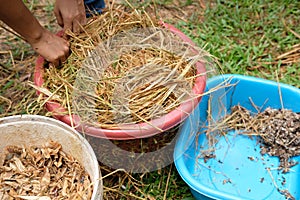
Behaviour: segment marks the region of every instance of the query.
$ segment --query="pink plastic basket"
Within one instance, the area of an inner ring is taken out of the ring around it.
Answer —
[[[58,103],[54,101],[48,101],[45,105],[47,110],[53,113],[53,116],[57,119],[69,125],[72,125],[79,131],[94,137],[111,139],[118,140],[125,140],[150,137],[163,131],[165,131],[179,124],[191,113],[201,100],[201,95],[205,88],[206,82],[206,78],[205,74],[206,70],[205,66],[201,61],[195,64],[197,69],[197,74],[204,74],[197,77],[194,85],[193,90],[194,94],[198,96],[198,98],[182,103],[179,107],[167,114],[159,118],[152,120],[148,123],[141,123],[133,125],[120,125],[118,129],[107,129],[91,126],[86,124],[80,123],[80,117],[76,115],[71,115],[73,116],[63,114],[61,113],[66,113],[66,109]],[[43,81],[44,65],[45,61],[43,57],[39,56],[36,61],[34,79],[35,84],[39,87],[43,87],[44,79]],[[177,29],[173,26],[162,22],[163,27],[168,29],[179,36],[183,41],[194,45],[191,39],[187,37],[184,33]],[[38,95],[41,92],[37,91]]]

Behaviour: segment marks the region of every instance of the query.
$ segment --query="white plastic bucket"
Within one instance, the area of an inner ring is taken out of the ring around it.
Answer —
[[[40,146],[50,140],[60,143],[64,152],[76,158],[86,170],[89,174],[93,185],[93,192],[91,200],[102,200],[103,196],[103,188],[101,174],[96,156],[92,148],[85,138],[76,131],[67,125],[57,120],[47,117],[35,115],[20,115],[16,116],[6,117],[0,119],[0,156],[3,155],[3,151],[6,146],[10,145],[23,146],[21,145],[31,146],[33,145]]]

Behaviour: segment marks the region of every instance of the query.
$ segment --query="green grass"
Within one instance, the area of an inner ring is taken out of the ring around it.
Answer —
[[[147,174],[142,178],[142,182],[148,186],[144,188],[143,187],[144,192],[154,197],[158,200],[162,200],[166,194],[166,199],[184,199],[188,200],[188,199],[192,198],[192,196],[189,189],[186,185],[182,180],[176,170],[174,165],[172,165],[172,167],[169,166],[164,169],[157,172],[157,171]],[[169,172],[170,174],[169,181],[168,183],[168,180]],[[170,168],[171,170],[171,174],[170,172]],[[167,190],[166,188],[167,185]]]
[[[299,44],[300,40],[293,33],[289,31],[287,27],[300,34],[299,18],[300,14],[300,1],[254,1],[244,0],[242,1],[217,1],[215,5],[207,9],[205,13],[203,22],[196,21],[192,18],[187,22],[178,22],[177,26],[193,39],[199,46],[203,47],[213,55],[219,58],[223,72],[228,73],[243,74],[261,77],[273,80],[277,80],[274,72],[277,71],[280,77],[280,81],[300,87],[300,82],[298,78],[300,75],[300,66],[299,62],[291,65],[281,65],[280,63],[271,65],[263,63],[274,61],[277,56],[288,50],[295,44]]]

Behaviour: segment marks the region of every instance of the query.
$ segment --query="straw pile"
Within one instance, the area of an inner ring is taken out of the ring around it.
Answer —
[[[230,114],[221,119],[215,124],[208,128],[207,133],[218,132],[215,134],[225,135],[228,130],[235,130],[242,134],[252,136],[259,136],[261,145],[261,153],[279,157],[280,161],[279,169],[281,169],[283,173],[289,172],[291,167],[297,164],[289,158],[300,155],[300,138],[299,140],[300,132],[300,121],[299,123],[300,114],[291,111],[286,109],[276,109],[268,108],[262,112],[258,112],[257,114],[253,115],[250,111],[240,105],[232,107]]]
[[[148,121],[163,115],[173,110],[183,102],[195,97],[192,93],[193,82],[196,77],[196,62],[204,61],[205,53],[190,44],[183,42],[181,38],[160,26],[158,21],[151,18],[146,12],[134,10],[126,11],[121,7],[112,6],[101,15],[93,17],[83,29],[82,33],[78,35],[68,32],[72,53],[66,62],[60,68],[46,67],[44,75],[45,82],[43,86],[55,94],[55,99],[70,112],[64,114],[78,114],[82,120],[104,128],[114,128],[119,124],[133,124]]]
[[[208,159],[215,158],[214,147],[217,142],[219,137],[226,135],[229,130],[234,130],[239,134],[248,135],[249,137],[256,136],[260,145],[262,155],[267,154],[271,156],[276,156],[279,158],[280,162],[278,169],[284,173],[290,172],[292,167],[300,163],[293,161],[292,157],[300,155],[300,114],[286,109],[274,109],[269,107],[262,111],[254,105],[258,112],[255,114],[243,107],[238,105],[231,108],[231,113],[226,115],[215,123],[209,124],[206,131],[206,135],[209,141],[210,149],[203,151],[200,157],[206,162]],[[287,199],[295,199],[288,190],[281,189],[274,183],[277,190]],[[281,184],[285,185],[286,183],[284,178]],[[269,171],[270,170],[267,166],[265,170]],[[249,159],[253,159],[252,157],[248,157]],[[209,113],[209,118],[211,117]]]

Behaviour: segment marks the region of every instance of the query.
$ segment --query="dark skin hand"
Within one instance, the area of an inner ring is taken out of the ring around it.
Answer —
[[[69,43],[64,39],[52,33],[40,25],[38,21],[32,14],[25,5],[22,0],[12,0],[8,1],[4,0],[0,0],[0,5],[6,5],[4,6],[0,6],[0,19],[15,31],[21,35],[32,47],[37,53],[43,57],[49,62],[53,64],[54,66],[58,66],[68,58],[69,52]],[[84,7],[83,0],[57,0],[55,7],[55,12],[58,22],[63,28],[65,30],[69,29],[74,32],[80,32],[81,25],[85,25],[86,21],[85,11]]]
[[[85,9],[84,5],[83,0],[56,0],[54,11],[58,24],[62,27],[63,27],[64,31],[68,30],[68,29],[74,32],[74,33],[78,33],[82,31],[81,27],[86,24],[86,18]]]

